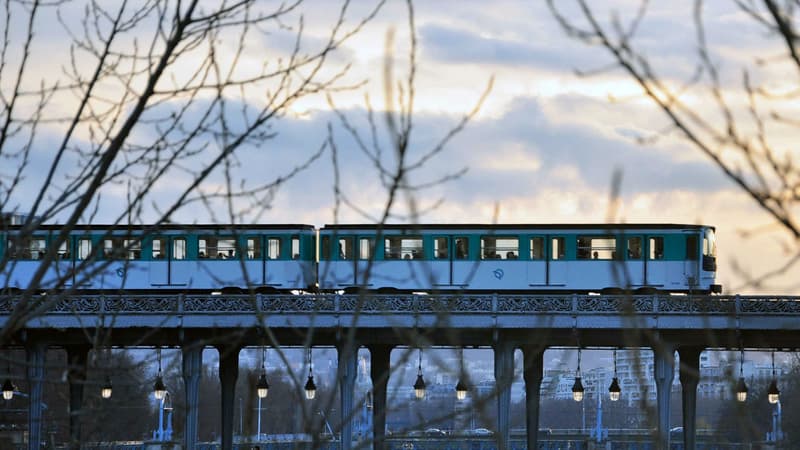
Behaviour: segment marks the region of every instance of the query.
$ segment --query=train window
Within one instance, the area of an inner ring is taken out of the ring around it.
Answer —
[[[281,239],[274,237],[267,239],[267,259],[279,259],[281,256]]]
[[[519,240],[515,237],[507,237],[485,236],[481,238],[481,259],[517,259],[519,252]]]
[[[712,256],[712,257],[716,256],[716,244],[715,235],[713,231],[709,229],[707,229],[703,238],[703,254],[707,256]]]
[[[152,259],[157,260],[161,260],[166,259],[167,243],[167,238],[154,238],[152,241]]]
[[[627,259],[641,259],[642,255],[642,237],[627,237]],[[655,238],[650,238],[652,245],[652,240]],[[653,259],[652,257],[649,259]]]
[[[686,236],[686,260],[698,260],[697,240],[697,236],[691,235]]]
[[[385,250],[384,259],[421,259],[423,254],[423,240],[419,237],[406,237],[394,236],[385,238]]]
[[[202,259],[208,258],[215,259],[228,259],[236,257],[236,240],[231,238],[219,238],[211,236],[204,236],[199,238],[198,243],[198,256]]]
[[[566,251],[565,242],[565,238],[561,237],[553,237],[551,240],[551,256],[552,260],[560,260],[565,258]]]
[[[33,238],[30,242],[30,259],[38,260],[43,258],[45,254],[46,248],[46,243],[45,239],[41,238]]]
[[[650,237],[648,242],[649,248],[648,259],[653,260],[659,260],[663,259],[664,255],[664,237]]]
[[[363,260],[367,260],[371,259],[374,252],[375,242],[373,238],[359,238],[359,259]]]
[[[544,251],[544,238],[540,237],[534,237],[530,239],[530,260],[540,260],[544,259],[545,252]]]
[[[354,258],[354,239],[351,237],[338,237],[338,256],[340,260],[350,260]]]
[[[42,238],[25,238],[17,241],[9,240],[8,243],[9,258],[14,259],[29,259],[37,260],[44,257],[46,249],[46,241]]]
[[[577,259],[587,259],[608,260],[613,259],[616,255],[616,239],[611,237],[588,237],[584,236],[577,239]]]
[[[141,254],[140,243],[138,240],[127,240],[119,238],[109,238],[103,240],[103,257],[106,259],[112,259],[116,260],[127,259],[131,260],[135,259],[139,259]]]
[[[247,258],[251,260],[257,260],[261,259],[261,240],[258,238],[247,238],[246,242],[247,248]]]
[[[57,254],[59,259],[68,259],[71,257],[67,242],[62,242],[59,247],[58,252]]]
[[[320,259],[330,259],[331,254],[330,252],[331,248],[330,243],[330,236],[322,236],[321,243],[320,255]]]
[[[455,259],[463,260],[469,258],[469,243],[468,238],[464,237],[458,237],[453,241],[455,242],[454,246],[455,250]]]
[[[90,239],[86,238],[82,238],[78,240],[77,259],[80,260],[84,260],[90,258],[92,253],[92,244]]]
[[[173,245],[172,260],[185,260],[187,257],[187,244],[185,238],[173,238]]]
[[[292,236],[291,237],[291,249],[292,259],[296,260],[300,258],[300,240],[299,236],[295,235],[294,235]]]
[[[449,259],[448,248],[448,237],[435,237],[434,240],[434,259]]]

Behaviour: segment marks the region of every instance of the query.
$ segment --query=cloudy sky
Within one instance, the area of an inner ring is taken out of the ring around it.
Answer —
[[[446,177],[450,180],[413,192],[421,222],[581,223],[607,221],[610,214],[609,194],[615,169],[621,171],[621,201],[612,219],[631,222],[711,224],[718,228],[721,282],[728,288],[742,284],[732,269],[734,262],[753,274],[764,272],[786,260],[785,246],[792,241],[699,151],[673,132],[640,144],[637,138],[652,138],[668,127],[664,116],[620,70],[606,70],[611,61],[607,52],[567,37],[543,1],[440,1],[415,3],[417,58],[413,124],[408,157],[413,161],[436,146],[477,103],[492,79],[492,88],[475,117],[422,167],[407,174],[410,185],[424,185]],[[232,166],[237,179],[253,185],[275,179],[303,162],[326,142],[330,128],[337,150],[341,193],[358,211],[344,204],[334,218],[334,169],[329,148],[305,170],[281,186],[258,220],[271,223],[301,223],[360,222],[379,215],[387,198],[378,172],[361,152],[324,95],[312,95],[295,102],[269,130],[276,136],[238,152]],[[399,82],[407,76],[409,43],[408,11],[404,2],[390,0],[367,25],[332,55],[323,73],[332,74],[349,64],[350,68],[338,85],[359,87],[333,92],[330,99],[367,142],[371,141],[367,119],[366,96],[376,113],[377,141],[384,148],[383,161],[390,164],[394,159],[386,132],[383,70],[388,32],[393,29],[394,75]],[[712,57],[721,69],[721,83],[735,109],[744,105],[740,90],[742,70],[757,58],[780,58],[781,45],[732,4],[708,1],[703,15]],[[691,78],[697,57],[692,2],[655,2],[640,25],[633,41],[667,83],[677,86]],[[52,15],[44,17],[37,30],[40,56],[30,63],[45,78],[67,64],[69,52],[54,51],[64,36]],[[325,41],[338,12],[337,2],[317,1],[303,5],[303,51],[311,51]],[[278,29],[254,36],[242,58],[242,67],[257,67],[288,52],[295,43],[292,32]],[[601,23],[609,25],[613,13],[625,24],[634,16],[638,2],[619,1],[591,2]],[[47,148],[60,140],[63,130],[53,125],[39,140],[29,166],[42,167],[53,157]],[[711,121],[720,118],[702,85],[686,91],[686,101]],[[174,220],[190,222],[222,221],[223,215],[195,205],[179,210]],[[758,81],[781,88],[786,70],[777,64],[753,74]],[[352,26],[375,5],[361,0],[348,11],[345,26]],[[113,217],[113,205],[125,192],[109,187],[99,217]],[[179,172],[157,187],[166,199],[185,181]],[[10,205],[28,202],[37,185],[30,176],[25,189],[18,190]],[[791,292],[792,274],[771,284],[769,292]],[[776,145],[788,148],[795,135],[778,130],[772,136]],[[557,2],[565,15],[583,24],[571,2]],[[80,20],[80,10],[62,10],[62,21]],[[408,196],[402,196],[394,212],[400,216],[408,212]],[[249,94],[244,102],[262,103],[264,92]],[[284,19],[284,24],[297,29],[298,13]],[[219,172],[204,189],[213,190],[223,177]],[[741,231],[766,229],[742,241]],[[69,103],[58,103],[69,112]]]

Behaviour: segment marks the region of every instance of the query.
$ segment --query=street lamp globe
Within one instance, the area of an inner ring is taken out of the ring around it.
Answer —
[[[611,384],[609,388],[609,397],[611,401],[618,401],[621,393],[621,389],[617,377],[614,377]]]
[[[466,397],[468,392],[468,388],[466,384],[460,379],[459,380],[455,388],[456,390],[456,396],[457,400],[464,400]]]
[[[585,391],[581,381],[581,377],[577,376],[574,383],[572,387],[573,399],[574,401],[579,402],[583,400]]]
[[[780,393],[777,386],[777,380],[773,379],[770,384],[768,390],[768,400],[770,404],[774,404],[778,403],[779,399],[779,395]]]
[[[15,389],[15,387],[11,380],[8,377],[4,382],[2,386],[2,392],[4,400],[11,400],[13,397]]]
[[[106,376],[104,384],[101,389],[101,396],[103,399],[107,399],[111,398],[112,394],[112,386],[111,382],[110,377]]]
[[[159,400],[163,399],[166,393],[166,388],[163,382],[162,376],[158,375],[154,384],[153,390],[155,399]]]
[[[424,399],[426,392],[426,386],[425,382],[421,373],[419,373],[417,378],[413,386],[416,399]]]
[[[267,397],[269,388],[265,373],[262,373],[259,378],[256,385],[258,397],[262,399]]]
[[[748,389],[745,382],[744,378],[740,377],[737,383],[736,390],[736,398],[738,402],[745,402],[747,398]]]
[[[308,400],[312,400],[315,398],[316,390],[316,384],[315,386],[313,375],[309,374],[307,381],[305,385],[305,391],[306,397]]]

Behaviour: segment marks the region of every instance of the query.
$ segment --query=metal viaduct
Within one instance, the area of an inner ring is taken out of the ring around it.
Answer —
[[[216,346],[220,352],[222,450],[232,449],[234,400],[240,348],[264,345],[267,328],[281,346],[335,346],[338,351],[338,380],[343,417],[355,408],[353,395],[357,366],[357,348],[366,347],[370,352],[373,389],[373,434],[376,448],[384,448],[387,390],[391,348],[403,346],[490,346],[494,349],[498,448],[507,448],[514,350],[523,350],[526,403],[527,449],[537,449],[540,386],[543,377],[543,353],[550,346],[611,347],[651,347],[654,352],[654,376],[657,389],[658,431],[657,444],[664,449],[669,438],[670,390],[674,375],[675,351],[679,353],[683,408],[684,448],[695,449],[695,415],[700,353],[706,348],[793,349],[800,347],[800,297],[774,296],[709,296],[509,295],[501,294],[417,295],[197,295],[164,293],[145,295],[69,295],[54,301],[29,297],[28,302],[42,301],[42,310],[31,316],[19,316],[21,297],[0,297],[0,330],[14,330],[8,345],[26,348],[27,374],[31,389],[29,411],[29,449],[34,450],[41,438],[43,359],[48,346],[66,349],[70,361],[86,361],[93,332],[112,330],[110,345],[176,347],[182,349],[186,404],[183,449],[194,449],[197,441],[198,391],[204,346]],[[79,374],[70,377],[70,411],[80,411],[83,388]],[[341,449],[352,448],[352,425],[346,420],[341,429]],[[79,442],[79,421],[71,421],[72,442]],[[235,332],[238,340],[231,342],[230,335]]]

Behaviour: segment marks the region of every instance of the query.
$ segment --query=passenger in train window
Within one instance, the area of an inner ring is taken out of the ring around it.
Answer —
[[[456,259],[467,259],[468,255],[467,247],[467,243],[465,238],[456,238]]]
[[[517,255],[512,251],[508,251],[506,255],[506,259],[510,259],[509,260],[513,259],[517,259]]]

